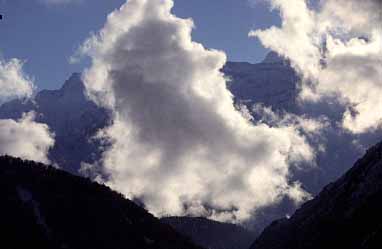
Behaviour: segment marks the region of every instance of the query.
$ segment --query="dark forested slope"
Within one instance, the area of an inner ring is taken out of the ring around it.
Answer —
[[[252,242],[258,235],[256,232],[250,231],[242,227],[237,225],[220,222],[215,221],[200,217],[167,217],[160,219],[165,223],[169,224],[179,232],[190,237],[194,242],[209,249],[248,249]]]
[[[107,187],[44,165],[9,157],[0,157],[0,194],[1,198],[0,211],[0,233],[1,237],[0,248],[7,249],[23,249],[27,248],[50,249],[60,248],[75,249],[199,249],[188,239],[180,235],[170,226],[162,223],[142,208]]]
[[[312,249],[335,248],[358,249],[382,249],[382,142],[368,150],[367,154],[355,164],[355,166],[337,181],[329,185],[314,199],[305,204],[289,219],[278,220],[268,227],[256,241],[251,248],[254,249]]]

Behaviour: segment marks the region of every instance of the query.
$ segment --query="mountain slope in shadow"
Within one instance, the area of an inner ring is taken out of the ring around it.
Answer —
[[[161,221],[170,225],[179,232],[191,238],[196,243],[209,249],[248,249],[252,242],[258,235],[256,232],[250,231],[242,227],[237,225],[219,222],[200,217],[168,217],[160,219]]]
[[[109,188],[86,179],[43,165],[6,156],[0,158],[0,194],[1,198],[0,213],[0,222],[1,248],[12,249],[36,248],[41,249],[127,249],[202,249],[196,246],[187,238],[179,234],[170,226],[162,223],[148,212]]]
[[[323,191],[314,199],[305,204],[289,219],[284,219],[276,221],[265,230],[252,246],[251,249],[311,249],[334,248],[359,249],[382,249],[382,143],[380,143],[370,149],[362,159],[358,160],[353,168],[337,181],[325,187]]]

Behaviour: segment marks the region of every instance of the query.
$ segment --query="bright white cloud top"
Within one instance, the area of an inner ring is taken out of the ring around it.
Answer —
[[[112,125],[99,133],[111,145],[104,154],[101,164],[104,172],[110,176],[106,183],[131,198],[137,198],[144,202],[148,209],[158,215],[182,215],[186,214],[201,215],[221,220],[240,221],[247,220],[256,209],[275,203],[287,195],[298,202],[308,196],[298,184],[289,181],[291,166],[314,159],[314,153],[296,127],[287,123],[273,127],[263,124],[253,125],[243,113],[235,109],[232,96],[226,87],[226,80],[220,70],[227,60],[223,52],[204,48],[201,44],[192,41],[191,33],[193,26],[192,20],[179,18],[171,14],[173,0],[130,0],[119,9],[110,14],[104,27],[98,34],[89,38],[80,51],[92,58],[92,65],[83,75],[89,97],[98,104],[111,110],[114,116]]]
[[[0,105],[14,98],[20,98],[31,97],[33,93],[34,89],[34,85],[32,80],[28,76],[24,74],[22,69],[23,65],[23,62],[15,58],[8,61],[2,60],[0,58]]]
[[[351,0],[330,0],[322,1],[316,9],[310,8],[306,0],[269,0],[273,8],[280,10],[282,21],[282,27],[272,27],[266,30],[259,30],[250,32],[250,36],[258,37],[265,46],[288,58],[297,72],[303,76],[301,96],[303,100],[316,101],[332,98],[337,98],[340,104],[344,105],[347,109],[343,116],[342,127],[354,133],[362,133],[382,128],[382,25],[382,0],[367,0],[363,1]]]
[[[50,162],[47,156],[49,150],[54,144],[53,134],[50,133],[47,125],[34,122],[34,113],[29,113],[24,115],[24,117],[17,121],[9,119],[4,120],[0,119],[0,155],[9,155],[35,161],[46,163]]]
[[[47,163],[49,163],[47,155],[49,150],[54,144],[54,137],[51,133],[47,125],[34,122],[34,113],[26,113],[24,117],[17,121],[11,120],[4,120],[0,119],[0,155],[9,155],[31,160]],[[0,60],[0,104],[15,98],[28,98],[33,95],[34,85],[30,78],[22,71],[22,63],[17,59],[12,59],[9,61],[4,61]]]

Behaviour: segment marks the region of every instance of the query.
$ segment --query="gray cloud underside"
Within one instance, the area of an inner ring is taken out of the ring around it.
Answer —
[[[80,52],[91,57],[92,65],[83,75],[89,97],[99,105],[110,109],[114,112],[113,124],[99,133],[98,137],[106,140],[111,146],[105,153],[100,163],[104,172],[111,177],[105,182],[129,197],[142,200],[151,211],[159,215],[179,215],[190,214],[208,216],[219,220],[241,221],[246,220],[259,208],[275,203],[287,195],[298,203],[309,196],[298,183],[289,182],[289,175],[292,165],[314,160],[314,152],[296,125],[288,123],[271,127],[263,123],[252,124],[245,112],[234,108],[232,95],[226,88],[226,80],[220,70],[226,62],[226,55],[220,51],[206,49],[200,44],[192,41],[191,32],[193,25],[192,20],[179,18],[170,13],[173,4],[172,0],[130,0],[119,9],[110,14],[104,28],[95,36],[89,38],[82,47]]]

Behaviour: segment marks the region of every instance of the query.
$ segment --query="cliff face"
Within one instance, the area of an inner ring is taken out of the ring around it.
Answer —
[[[54,249],[58,248],[77,249],[202,249],[178,233],[168,225],[162,223],[142,208],[117,193],[102,185],[94,183],[87,179],[71,175],[62,171],[40,164],[8,157],[0,157],[0,194],[1,198],[0,213],[0,222],[1,248],[14,249],[36,248],[41,249]]]
[[[323,191],[314,199],[305,204],[289,219],[284,219],[276,221],[265,230],[252,246],[251,249],[309,249],[336,248],[359,249],[382,248],[382,142],[368,150],[365,156],[357,162],[353,168],[337,181],[325,187]]]

